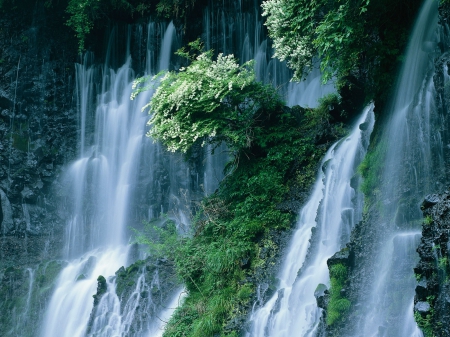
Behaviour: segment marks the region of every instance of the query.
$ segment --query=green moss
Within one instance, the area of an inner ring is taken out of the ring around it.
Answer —
[[[377,142],[377,139],[372,139],[369,149],[364,159],[358,167],[358,171],[364,179],[360,187],[365,196],[365,200],[364,211],[367,212],[368,208],[376,199],[380,195],[379,184],[383,168],[384,161],[387,149],[387,143],[383,141]]]
[[[349,310],[351,306],[351,302],[346,298],[342,296],[341,292],[344,287],[346,281],[347,275],[347,267],[344,265],[339,263],[331,266],[329,272],[330,270],[330,299],[327,308],[327,317],[326,322],[329,326],[337,323],[341,321],[345,313]]]
[[[431,216],[429,215],[427,215],[424,220],[423,223],[428,226],[432,224],[433,220]]]
[[[448,257],[444,256],[446,257],[443,257],[439,258],[438,263],[439,268],[446,273],[449,268],[449,264]]]

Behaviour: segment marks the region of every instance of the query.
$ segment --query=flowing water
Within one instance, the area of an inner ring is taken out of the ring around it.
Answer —
[[[359,303],[355,303],[355,308],[359,308],[360,313],[352,335],[357,336],[395,336],[401,337],[422,336],[414,320],[412,306],[416,282],[413,273],[413,268],[417,262],[418,257],[415,251],[419,244],[422,214],[419,206],[424,196],[438,188],[434,179],[434,172],[443,172],[442,142],[438,129],[433,128],[433,119],[436,114],[435,92],[433,79],[434,69],[433,61],[435,48],[439,44],[437,2],[426,0],[422,8],[413,31],[399,79],[391,108],[391,117],[385,128],[380,146],[385,149],[382,182],[377,188],[378,193],[380,218],[379,223],[374,225],[378,228],[378,237],[367,238],[377,243],[370,259],[374,266],[371,274],[359,284],[360,292]],[[366,289],[371,289],[368,297]]]
[[[329,278],[327,260],[344,246],[350,239],[350,232],[354,224],[360,220],[362,215],[362,195],[354,184],[359,179],[354,179],[357,167],[364,157],[374,122],[373,106],[369,106],[365,110],[348,137],[344,138],[332,146],[325,156],[315,185],[310,198],[300,213],[297,227],[288,249],[280,272],[278,276],[280,284],[277,292],[263,307],[255,309],[251,317],[251,329],[247,336],[256,337],[262,337],[315,336],[320,320],[322,309],[318,308],[314,294],[319,284],[326,284],[329,288]],[[365,127],[359,127],[364,123]]]
[[[144,198],[148,208],[143,211],[146,220],[156,219],[165,214],[177,223],[179,229],[184,231],[189,224],[189,208],[191,200],[214,192],[223,178],[223,168],[228,160],[227,148],[223,145],[213,150],[208,146],[204,152],[203,168],[194,172],[181,156],[166,153],[162,146],[144,138],[147,116],[139,111],[151,98],[152,91],[140,94],[134,102],[129,100],[135,75],[132,66],[138,64],[146,69],[147,74],[175,67],[171,56],[177,45],[175,26],[151,23],[146,28],[138,28],[140,38],[147,41],[147,47],[137,61],[130,58],[130,37],[126,43],[126,61],[117,69],[113,66],[120,63],[117,51],[117,32],[113,30],[104,67],[95,66],[93,55],[86,54],[83,63],[76,65],[80,137],[79,142],[79,159],[68,167],[65,177],[68,192],[65,210],[70,216],[66,232],[65,256],[70,262],[60,274],[40,331],[41,337],[112,336],[160,336],[164,322],[179,302],[182,289],[173,289],[172,302],[164,309],[157,305],[158,299],[141,295],[151,293],[152,287],[159,287],[162,281],[156,272],[151,278],[143,272],[136,282],[135,289],[127,300],[117,296],[115,271],[133,262],[128,241],[130,234],[128,228],[135,217],[134,199]],[[228,15],[223,9],[214,9],[212,5],[204,11],[204,34],[207,49],[213,47],[218,51],[235,54],[242,63],[254,58],[257,79],[277,86],[289,105],[316,106],[319,98],[334,91],[333,84],[320,85],[320,72],[314,71],[303,84],[288,83],[291,75],[285,65],[271,58],[272,50],[262,28],[262,21],[258,12]],[[106,277],[107,291],[93,311],[93,296],[96,292],[98,275]],[[223,36],[213,43],[213,36]]]
[[[142,94],[134,101],[130,100],[132,82],[135,78],[129,55],[126,61],[117,71],[106,66],[102,70],[91,64],[87,56],[85,62],[76,66],[78,102],[80,117],[80,158],[68,168],[65,179],[69,191],[67,205],[71,217],[67,225],[65,255],[71,261],[59,276],[55,291],[50,302],[41,331],[41,336],[63,336],[72,337],[89,335],[96,336],[123,336],[142,335],[154,328],[155,317],[147,317],[141,321],[136,311],[141,296],[151,288],[160,286],[157,270],[150,280],[141,275],[129,300],[122,306],[115,292],[115,273],[120,267],[130,264],[127,228],[131,219],[130,204],[135,196],[139,177],[143,171],[142,161],[149,165],[144,174],[151,174],[151,168],[157,166],[158,154],[163,151],[160,146],[144,138],[147,116],[139,110],[151,99],[152,90]],[[170,199],[180,199],[177,187],[188,185],[185,181],[189,179],[188,167],[178,158],[172,157],[163,159],[169,164],[166,170],[172,182],[172,194]],[[175,34],[174,27],[171,23],[162,35],[159,68],[168,68]],[[107,283],[107,293],[103,296],[90,321],[93,304],[92,296],[97,292],[97,277],[103,274]],[[175,212],[174,201],[165,204],[153,205],[149,213],[149,220],[163,213]],[[147,296],[147,304],[157,311],[151,296]],[[100,71],[102,80],[100,89],[95,80]],[[149,26],[149,33],[155,33],[155,24]],[[179,218],[183,211],[178,208],[174,217]],[[88,133],[90,123],[94,131],[92,136]],[[96,114],[89,114],[93,105]],[[142,154],[149,158],[141,161]],[[164,28],[159,26],[159,31],[164,32]],[[159,181],[154,181],[153,186],[158,185]],[[185,226],[189,222],[183,217]],[[135,330],[133,324],[140,326]],[[154,190],[149,193],[158,193]]]
[[[318,68],[313,70],[303,82],[299,83],[290,82],[293,73],[287,68],[285,63],[272,58],[273,52],[271,43],[267,36],[263,24],[265,19],[261,17],[259,5],[251,12],[242,12],[238,1],[233,11],[228,11],[217,5],[214,1],[210,1],[208,7],[204,10],[203,21],[203,33],[202,37],[205,42],[205,47],[226,54],[234,54],[241,63],[254,59],[255,63],[255,71],[257,79],[265,83],[269,83],[278,89],[288,106],[300,105],[304,107],[308,106],[312,108],[318,106],[318,99],[336,91],[332,82],[322,85],[321,80],[321,74]]]

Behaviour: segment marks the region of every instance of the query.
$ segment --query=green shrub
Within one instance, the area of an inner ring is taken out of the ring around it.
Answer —
[[[212,51],[202,52],[202,45],[197,41],[189,45],[201,54],[195,57],[183,51],[177,53],[190,58],[191,64],[185,68],[181,68],[179,72],[172,71],[159,74],[151,78],[141,78],[135,81],[132,99],[143,90],[146,90],[158,80],[159,85],[151,100],[143,109],[149,108],[151,129],[147,134],[154,139],[161,140],[171,152],[178,151],[187,152],[197,140],[209,141],[218,143],[225,142],[229,148],[235,151],[244,148],[250,148],[258,135],[258,118],[266,118],[267,112],[281,107],[281,102],[274,88],[255,81],[255,75],[252,62],[248,62],[240,66],[235,58],[231,55],[225,56],[220,53],[214,61]]]

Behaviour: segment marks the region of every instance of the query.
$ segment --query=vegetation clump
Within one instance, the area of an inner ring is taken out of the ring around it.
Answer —
[[[330,112],[330,104],[339,103],[339,99],[333,96],[325,98],[318,109],[289,108],[284,106],[272,88],[255,81],[253,69],[249,64],[239,65],[233,57],[220,55],[214,61],[210,52],[204,53],[193,44],[198,56],[190,56],[191,64],[179,72],[168,72],[160,78],[160,85],[148,106],[152,115],[150,135],[162,141],[170,150],[187,152],[193,144],[208,142],[214,144],[225,142],[234,156],[227,168],[228,174],[217,191],[195,207],[191,232],[187,235],[174,238],[171,225],[167,227],[167,235],[155,228],[151,230],[153,237],[150,248],[158,252],[165,252],[174,261],[177,273],[185,285],[188,295],[183,305],[178,308],[166,327],[164,336],[237,336],[240,331],[228,324],[233,318],[245,317],[255,292],[255,271],[269,263],[261,250],[274,249],[269,232],[287,230],[292,224],[297,210],[280,206],[290,195],[292,186],[298,186],[304,190],[309,189],[314,180],[318,162],[326,150],[328,144],[344,133],[342,125],[334,124]],[[145,79],[136,83],[137,93],[154,84]],[[323,130],[321,137],[317,136],[317,130]]]
[[[73,29],[79,42],[79,52],[84,51],[86,38],[99,21],[108,21],[110,17],[119,16],[128,16],[135,19],[139,17],[149,16],[154,13],[161,18],[174,18],[185,17],[194,6],[196,0],[152,0],[148,1],[142,0],[69,0],[66,11],[69,16],[66,24]],[[51,6],[52,0],[46,0],[48,5]]]
[[[326,321],[327,325],[331,325],[335,324],[340,321],[345,313],[350,309],[351,302],[341,294],[344,287],[347,277],[347,267],[340,263],[332,265],[329,269],[330,273],[330,298],[327,309],[327,316]]]
[[[414,312],[414,316],[415,320],[422,331],[425,337],[434,337],[436,336],[434,332],[436,322],[435,321],[435,312],[434,308],[435,296],[428,296],[426,302],[429,304],[430,308],[429,312],[424,315],[417,311]]]
[[[387,143],[384,141],[379,141],[375,136],[370,145],[368,152],[361,163],[358,167],[358,171],[363,178],[360,188],[365,197],[365,214],[367,211],[369,206],[373,204],[377,200],[377,196],[380,194],[379,183],[383,173],[383,165],[388,147]]]
[[[381,100],[387,99],[389,84],[394,82],[395,70],[401,60],[402,49],[407,45],[408,31],[413,23],[417,10],[423,1],[415,0],[409,2],[385,0],[345,0],[341,1],[321,0],[314,1],[302,0],[267,0],[262,3],[263,16],[267,17],[266,24],[270,37],[274,40],[275,56],[281,60],[286,60],[289,67],[294,71],[293,80],[301,80],[316,63],[320,65],[324,82],[335,77],[338,87],[364,87],[367,101],[376,99],[377,107],[381,107]]]
[[[193,50],[201,53],[195,57],[181,49],[178,54],[190,58],[191,64],[186,68],[181,68],[179,72],[171,71],[159,74],[152,78],[139,78],[134,84],[135,92],[132,99],[142,90],[147,90],[159,77],[159,85],[151,101],[144,109],[149,108],[152,115],[148,125],[152,126],[148,134],[154,139],[160,140],[168,147],[169,151],[178,151],[187,152],[198,139],[218,143],[225,142],[230,149],[236,151],[246,148],[251,148],[254,141],[261,133],[261,122],[269,116],[271,112],[281,108],[282,104],[274,88],[255,81],[255,75],[253,69],[253,62],[247,62],[240,66],[233,55],[226,55],[220,54],[213,60],[213,51],[201,52],[203,46],[197,41],[189,44]],[[149,85],[139,86],[150,81]]]

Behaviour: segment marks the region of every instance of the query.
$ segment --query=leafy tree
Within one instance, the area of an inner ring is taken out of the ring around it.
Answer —
[[[213,142],[225,142],[231,150],[238,150],[251,147],[254,140],[259,131],[258,124],[265,113],[282,106],[282,102],[273,88],[255,81],[253,62],[248,62],[240,66],[234,56],[220,54],[213,61],[213,51],[201,52],[196,58],[182,50],[178,54],[191,58],[191,64],[185,68],[181,68],[179,72],[172,71],[159,74],[152,78],[139,78],[134,85],[135,91],[132,98],[159,80],[159,85],[151,101],[144,108],[148,108],[152,116],[149,123],[152,127],[148,133],[152,138],[160,140],[167,146],[170,151],[179,151],[186,152],[198,139]],[[198,42],[190,43],[191,47],[199,51],[201,47]]]
[[[348,0],[340,1],[318,0],[311,1],[303,0],[267,0],[262,5],[264,11],[262,16],[267,16],[267,26],[276,50],[275,56],[282,60],[287,60],[288,66],[294,70],[294,80],[300,80],[312,65],[312,58],[317,55],[321,58],[321,68],[324,74],[324,81],[329,80],[337,70],[339,77],[348,74],[355,64],[358,58],[358,53],[361,49],[360,44],[364,43],[361,37],[368,5],[370,0]]]
[[[311,0],[267,0],[262,3],[263,15],[267,17],[266,25],[270,36],[274,41],[275,56],[282,60],[286,60],[288,65],[294,72],[293,80],[301,80],[314,64],[314,60],[320,64],[324,82],[335,76],[339,88],[356,84],[364,88],[367,100],[380,99],[385,100],[389,92],[389,87],[394,81],[395,71],[401,60],[401,53],[407,42],[409,31],[422,1],[418,0],[405,1],[399,0]]]

